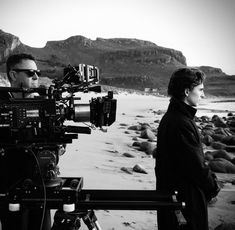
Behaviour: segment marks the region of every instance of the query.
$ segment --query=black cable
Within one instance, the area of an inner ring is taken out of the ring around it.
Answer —
[[[31,148],[27,148],[27,149],[33,156],[37,165],[39,172],[39,176],[41,180],[43,189],[43,210],[41,222],[40,226],[40,230],[44,229],[43,228],[43,224],[45,215],[46,207],[46,188],[43,178],[39,162],[35,154]]]

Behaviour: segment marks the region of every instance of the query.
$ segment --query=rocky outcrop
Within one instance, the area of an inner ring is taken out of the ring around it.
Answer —
[[[9,54],[13,52],[15,48],[17,48],[21,43],[18,37],[15,36],[8,33],[3,32],[5,31],[0,30],[0,63],[5,61]]]
[[[200,66],[200,68],[205,74],[209,74],[215,76],[220,75],[218,76],[225,75],[225,73],[219,68],[212,67],[208,66]]]
[[[83,36],[73,36],[61,41],[48,41],[45,47],[41,48],[36,48],[30,47],[21,43],[18,37],[11,34],[0,31],[0,72],[5,72],[5,67],[4,62],[11,53],[27,52],[32,54],[36,59],[39,67],[42,71],[43,76],[51,78],[59,78],[63,77],[63,71],[66,66],[70,64],[75,66],[81,63],[98,66],[101,71],[101,78],[100,83],[104,85],[112,86],[129,89],[140,90],[147,88],[155,89],[160,94],[166,94],[166,89],[169,81],[169,77],[176,68],[186,66],[187,64],[185,56],[180,51],[168,48],[158,46],[152,42],[136,39],[119,38],[109,39],[98,38],[94,41]],[[206,66],[199,67],[210,76],[216,76],[207,82],[212,85],[210,94],[215,95],[229,95],[231,92],[235,94],[233,89],[235,82],[234,78],[221,78],[226,76],[220,69]],[[224,85],[229,86],[225,92]]]

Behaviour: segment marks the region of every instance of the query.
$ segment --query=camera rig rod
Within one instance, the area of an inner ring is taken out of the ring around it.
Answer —
[[[52,188],[50,187],[46,188],[46,205],[48,209],[61,209],[66,204],[74,204],[74,208],[80,210],[98,209],[103,210],[103,209],[114,210],[155,210],[159,209],[180,210],[185,207],[185,203],[177,201],[177,194],[168,193],[152,190],[119,190],[87,189],[82,189],[83,179],[81,178],[62,178],[62,184]],[[0,196],[0,203],[11,203],[16,202],[29,207],[45,202],[45,196],[43,196],[42,188],[34,185],[26,186],[22,186],[23,183],[20,183],[5,194]]]
[[[26,183],[21,181],[4,194],[0,194],[0,205],[4,206],[9,205],[9,210],[11,207],[11,211],[18,211],[22,206],[29,209],[42,206],[44,203],[46,210],[57,209],[56,215],[55,226],[62,223],[64,219],[73,219],[75,215],[84,219],[88,214],[95,213],[91,210],[157,210],[162,209],[174,212],[177,218],[179,226],[185,225],[186,223],[181,211],[185,207],[185,203],[177,200],[177,192],[173,193],[169,193],[152,190],[126,190],[82,189],[83,183],[83,178],[81,177],[75,178],[67,177],[65,178],[61,178],[61,183],[54,187],[46,187],[46,193],[45,195],[42,187],[34,184]],[[56,221],[58,217],[62,221]],[[91,218],[91,222],[93,225],[93,218]]]

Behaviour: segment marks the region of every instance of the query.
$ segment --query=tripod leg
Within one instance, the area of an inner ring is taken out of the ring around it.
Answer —
[[[102,230],[98,222],[98,220],[97,221],[96,219],[95,224],[97,230]]]
[[[83,221],[87,226],[89,230],[102,230],[98,222],[98,220],[93,210],[88,210],[86,214],[87,215],[85,215],[82,217]]]
[[[54,222],[52,227],[51,230],[77,230],[79,229],[81,225],[80,224],[80,217],[78,215],[71,213],[64,212],[63,210],[57,210],[54,217]]]

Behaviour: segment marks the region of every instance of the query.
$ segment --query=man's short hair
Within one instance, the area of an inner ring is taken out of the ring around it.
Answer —
[[[184,99],[185,95],[185,89],[189,89],[192,90],[195,86],[200,85],[204,81],[206,77],[205,73],[198,69],[196,68],[186,67],[184,68],[180,68],[173,72],[173,73],[171,76],[170,81],[168,85],[168,95],[172,97],[174,97],[180,100]]]
[[[21,63],[22,60],[31,60],[35,61],[35,58],[30,54],[24,53],[20,53],[18,54],[14,54],[8,57],[7,61],[6,62],[6,68],[8,79],[9,77],[9,72],[16,64]]]

